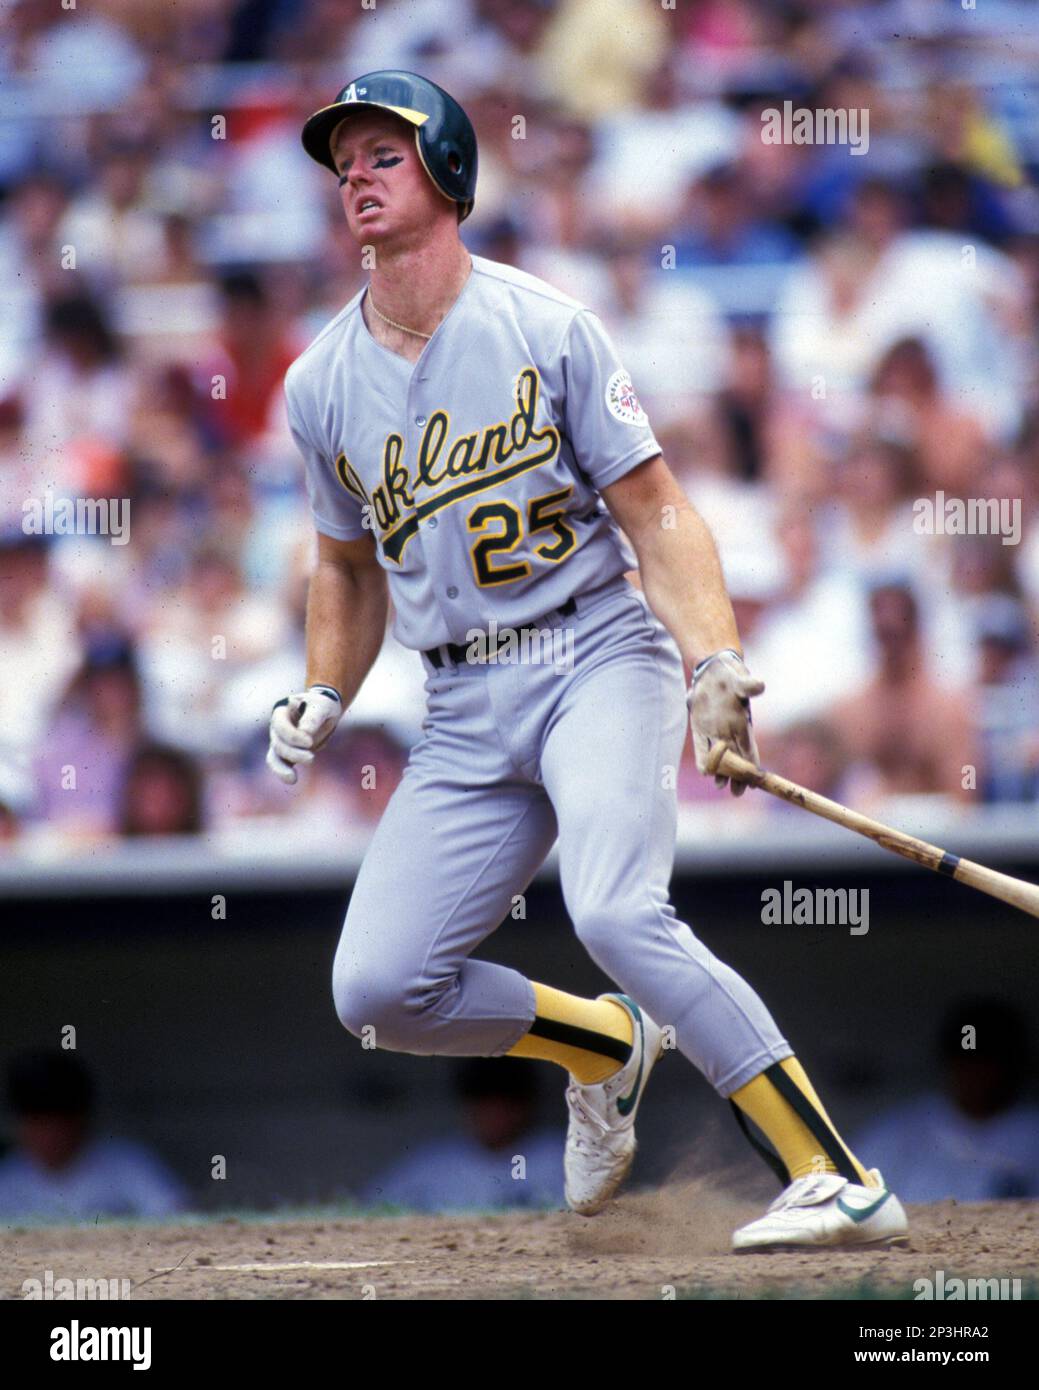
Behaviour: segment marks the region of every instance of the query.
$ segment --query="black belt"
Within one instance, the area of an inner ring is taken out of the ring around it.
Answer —
[[[423,653],[436,669],[441,669],[445,665],[442,653],[446,651],[452,662],[457,665],[467,663],[471,644],[446,643],[428,650]],[[488,650],[497,650],[513,633],[533,632],[537,631],[537,625],[527,625],[522,628],[502,628],[497,635],[495,647]],[[551,610],[547,617],[554,613],[565,619],[577,611],[576,600],[572,597],[557,609]]]

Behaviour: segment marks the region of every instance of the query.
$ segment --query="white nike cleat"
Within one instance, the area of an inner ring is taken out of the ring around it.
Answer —
[[[633,1047],[627,1063],[601,1083],[582,1085],[572,1078],[565,1094],[570,1114],[564,1163],[566,1201],[572,1210],[586,1216],[594,1215],[608,1202],[628,1174],[637,1148],[634,1130],[635,1116],[651,1071],[662,1052],[662,1030],[626,995],[612,992],[598,997],[617,1001],[631,1014],[634,1026]]]
[[[832,1247],[905,1245],[908,1226],[904,1209],[896,1196],[885,1187],[880,1172],[875,1169],[869,1172],[878,1185],[872,1188],[856,1184],[837,1174],[810,1174],[794,1180],[771,1205],[764,1216],[738,1229],[733,1236],[733,1250],[737,1253],[789,1250],[798,1251]]]

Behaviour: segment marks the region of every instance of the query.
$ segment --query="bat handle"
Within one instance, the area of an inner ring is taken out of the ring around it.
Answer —
[[[737,780],[759,786],[765,775],[764,771],[753,763],[733,751],[726,740],[718,740],[710,749],[707,760],[707,770],[710,775],[718,775],[729,776]]]

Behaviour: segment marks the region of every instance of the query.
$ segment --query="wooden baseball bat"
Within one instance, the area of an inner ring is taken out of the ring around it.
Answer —
[[[881,847],[1001,900],[1033,916],[1039,917],[1039,886],[1010,876],[952,854],[913,836],[888,826],[776,774],[759,768],[731,750],[727,743],[721,742],[711,748],[708,758],[709,773],[729,776],[749,784],[873,840]]]

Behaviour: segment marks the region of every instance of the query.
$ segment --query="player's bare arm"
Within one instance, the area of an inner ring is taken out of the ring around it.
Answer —
[[[742,649],[715,542],[705,522],[684,493],[659,453],[604,489],[603,498],[635,550],[645,597],[653,611],[671,634],[694,678],[688,696],[697,766],[701,772],[707,772],[706,759],[713,742],[724,739],[744,756],[759,764],[748,701],[765,690],[762,682],[753,678],[742,661]],[[733,795],[742,795],[746,784],[731,782]],[[722,787],[728,779],[718,777],[715,782]]]
[[[673,636],[690,671],[709,654],[727,648],[739,649],[739,638],[732,607],[727,594],[715,543],[707,526],[673,476],[662,455],[649,459],[603,490],[603,498],[636,551],[643,588],[651,607]]]
[[[384,638],[388,605],[386,575],[379,564],[373,540],[369,536],[356,541],[343,541],[318,533],[318,561],[309,585],[306,622],[307,685],[330,684],[341,694],[345,707],[351,704],[378,655]]]
[[[386,576],[379,565],[371,536],[352,541],[340,541],[319,532],[317,566],[309,584],[306,625],[307,676],[306,689],[284,698],[274,707],[270,727],[271,744],[266,762],[276,776],[290,785],[297,780],[297,765],[310,763],[319,749],[328,741],[345,709],[351,704],[380,651],[385,631],[388,602]]]

